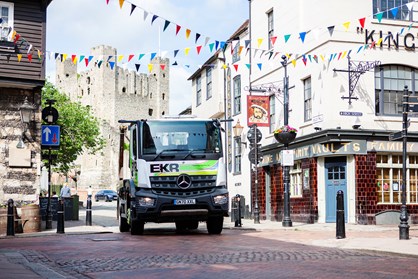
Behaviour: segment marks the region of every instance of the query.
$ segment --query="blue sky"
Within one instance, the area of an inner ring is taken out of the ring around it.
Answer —
[[[210,42],[227,40],[232,34],[248,17],[248,0],[125,0],[122,10],[119,5],[119,0],[109,0],[108,6],[105,0],[53,0],[48,9],[47,28],[47,51],[59,53],[82,55],[88,55],[91,48],[102,44],[115,47],[120,55],[158,52],[162,53],[166,51],[171,63],[177,60],[179,66],[170,66],[170,114],[176,114],[191,105],[191,85],[187,78],[205,61],[212,55],[208,47],[203,47],[201,53],[197,56],[196,49],[197,45],[204,45],[206,38],[210,38]],[[47,78],[54,81],[55,61],[47,59]],[[190,39],[186,38],[186,29],[191,29]],[[190,47],[189,55],[184,56],[184,49]],[[171,24],[162,32],[167,19]],[[173,51],[179,49],[178,55],[173,59]],[[132,4],[136,6],[134,12],[130,15]],[[177,25],[181,26],[179,33],[175,35]],[[151,25],[151,21],[154,15],[159,16]],[[195,45],[196,33],[201,35]],[[140,73],[147,70],[145,66],[141,66]],[[128,67],[134,69],[134,63],[129,63]],[[144,13],[148,15],[144,22]],[[146,55],[142,63],[146,63]],[[85,66],[78,69],[85,70]]]

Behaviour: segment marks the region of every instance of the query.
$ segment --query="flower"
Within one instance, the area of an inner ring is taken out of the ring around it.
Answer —
[[[285,132],[297,133],[298,131],[297,129],[292,127],[288,125],[285,125],[281,127],[273,131],[275,132],[272,133],[277,134]]]

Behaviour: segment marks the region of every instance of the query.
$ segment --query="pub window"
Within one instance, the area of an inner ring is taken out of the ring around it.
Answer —
[[[13,27],[14,3],[0,1],[0,41],[10,41],[11,39]]]
[[[196,78],[196,106],[197,106],[201,105],[202,101],[202,97],[201,84],[201,78],[200,76]]]
[[[234,77],[233,81],[234,99],[234,115],[241,113],[241,76],[239,75],[235,77]]]
[[[241,173],[241,168],[242,150],[241,145],[242,145],[240,136],[234,138],[234,173]]]
[[[417,21],[414,16],[415,11],[410,11],[407,5],[410,2],[415,2],[415,0],[373,0],[373,14],[376,19],[378,14],[383,13],[382,18],[387,19],[394,20],[413,21]]]
[[[302,171],[300,162],[296,163],[295,163],[293,167],[290,171],[290,197],[294,198],[295,197],[302,197]]]

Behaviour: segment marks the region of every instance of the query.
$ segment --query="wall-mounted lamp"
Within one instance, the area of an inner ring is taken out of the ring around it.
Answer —
[[[323,129],[320,127],[314,127],[315,131],[321,131]]]
[[[352,126],[352,128],[357,130],[358,129],[361,127],[361,123],[359,118],[357,116],[356,120]]]
[[[21,149],[25,148],[25,145],[23,140],[28,127],[28,125],[32,119],[32,114],[34,109],[35,109],[34,105],[30,104],[27,99],[27,97],[26,97],[23,104],[20,106],[19,111],[20,109],[21,122],[23,126],[23,131],[18,143],[16,146],[17,148]]]
[[[240,125],[240,121],[238,120],[236,125],[232,127],[233,129],[234,137],[236,138],[240,138],[242,134],[242,132],[244,128],[244,127]],[[246,142],[242,142],[242,141],[240,142],[246,146],[247,144]]]

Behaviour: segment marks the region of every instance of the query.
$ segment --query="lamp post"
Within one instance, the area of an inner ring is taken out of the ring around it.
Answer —
[[[406,169],[407,147],[407,141],[408,119],[409,101],[409,97],[408,86],[405,86],[404,90],[403,101],[403,128],[402,132],[403,140],[403,164],[402,171],[401,202],[402,202],[400,214],[399,237],[400,240],[409,240],[409,233],[408,216],[406,204],[406,187],[407,179],[406,177],[407,173]]]
[[[290,178],[289,174],[290,170],[290,166],[284,166],[283,178],[284,188],[284,215],[282,223],[282,227],[292,227],[292,222],[290,216],[290,193],[289,188]],[[288,126],[289,103],[289,98],[288,94],[289,86],[288,81],[287,66],[288,60],[287,62],[287,57],[283,54],[281,63],[284,68],[284,126]],[[284,143],[284,147],[286,151],[288,148],[288,143]]]
[[[15,146],[20,149],[26,148],[23,140],[25,135],[26,130],[27,132],[27,127],[30,122],[32,118],[32,114],[35,107],[29,103],[27,97],[25,97],[24,103],[19,107],[20,112],[21,122],[23,126],[23,129],[22,134],[17,145]]]

